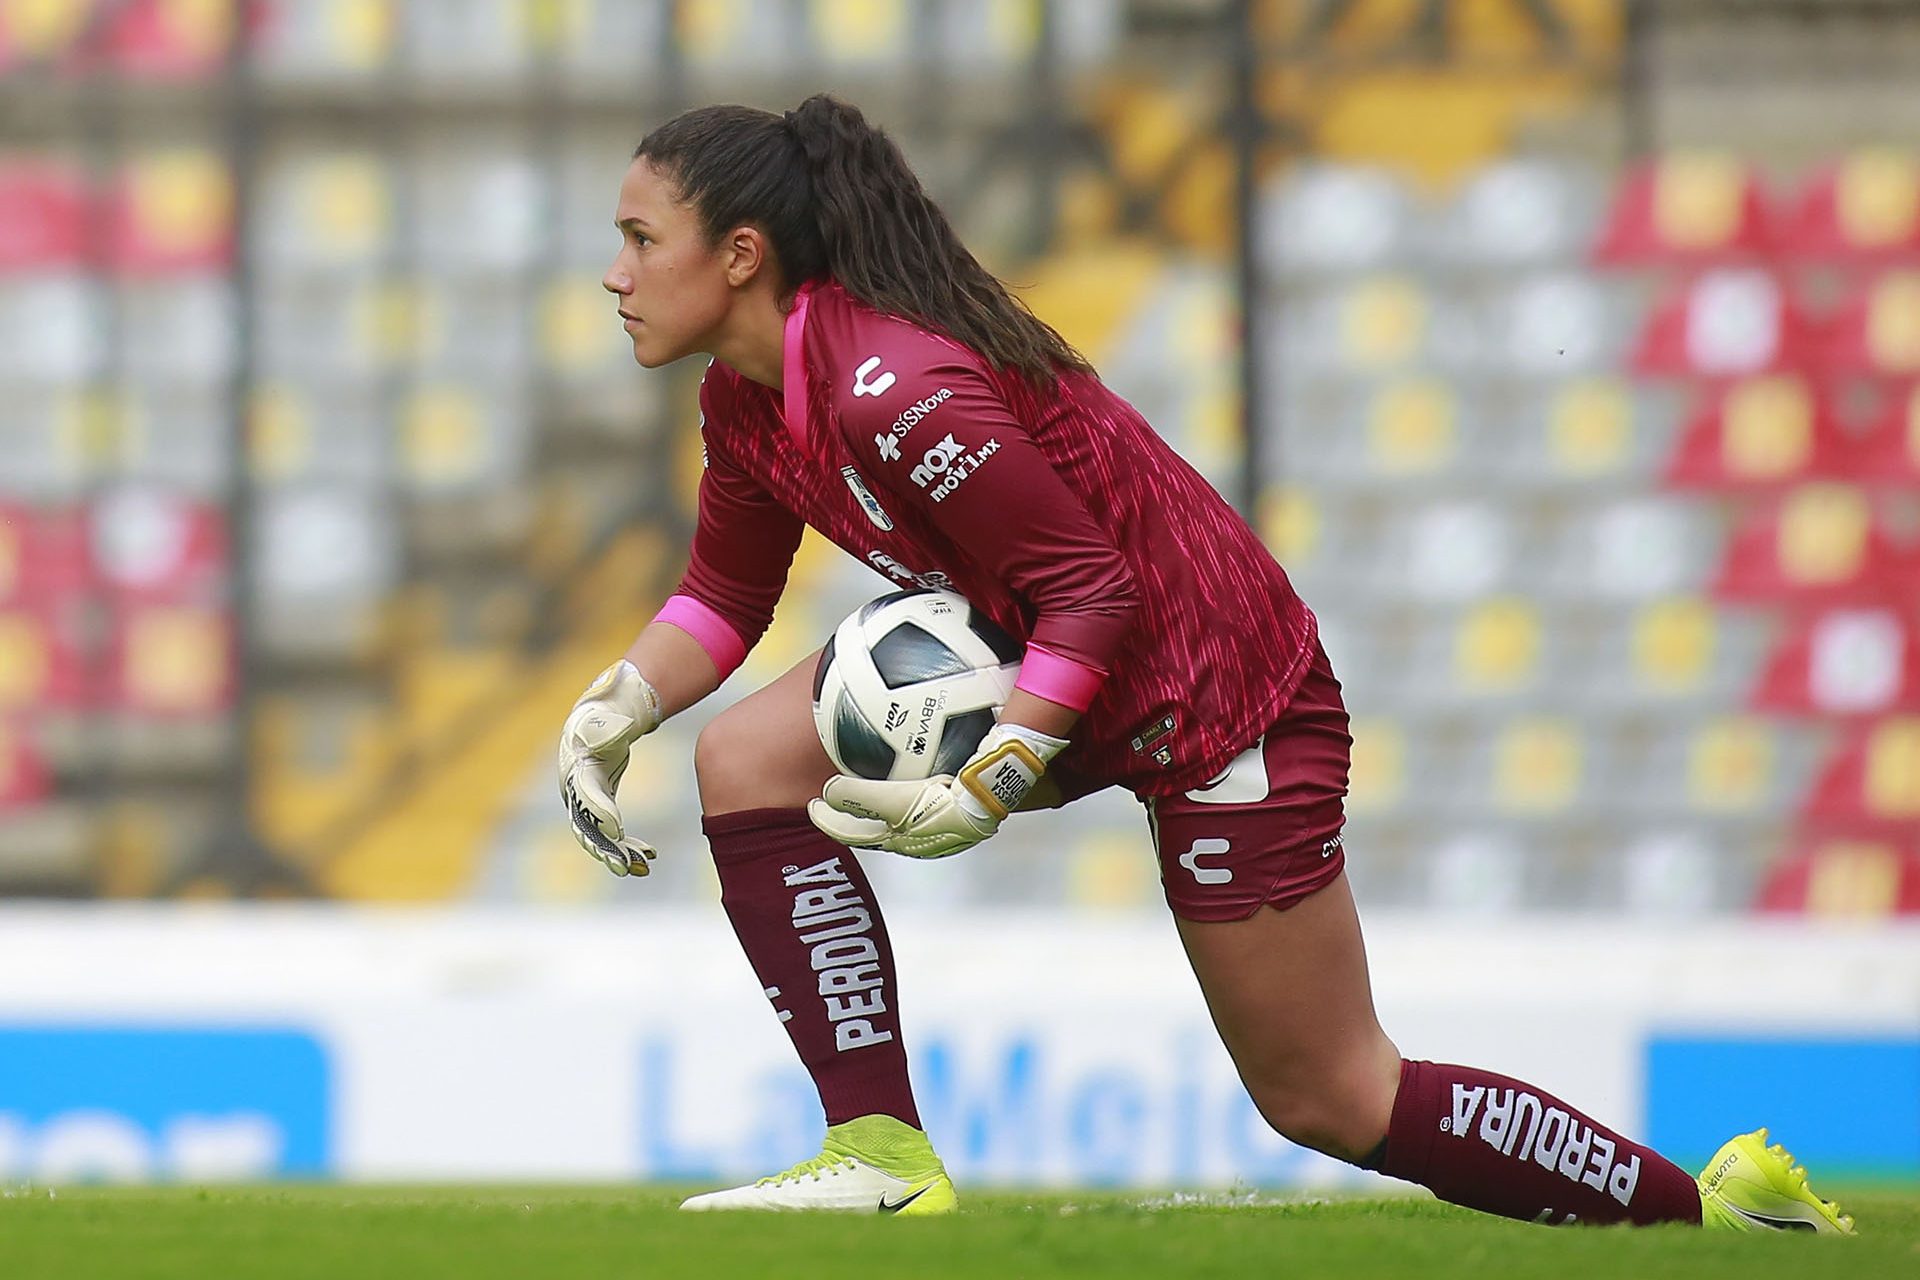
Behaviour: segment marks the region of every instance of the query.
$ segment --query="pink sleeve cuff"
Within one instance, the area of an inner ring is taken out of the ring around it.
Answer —
[[[729,622],[714,609],[691,596],[676,594],[670,598],[652,621],[671,625],[687,633],[707,652],[723,682],[744,660],[749,648]]]
[[[1028,643],[1015,688],[1079,712],[1085,712],[1100,690],[1108,673],[1057,654],[1037,644]]]

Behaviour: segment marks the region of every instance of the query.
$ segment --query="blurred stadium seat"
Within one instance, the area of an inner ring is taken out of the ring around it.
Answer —
[[[1757,710],[1794,715],[1868,716],[1895,712],[1920,712],[1920,623],[1909,604],[1907,608],[1833,609],[1802,617],[1773,651],[1754,691],[1751,705]]]
[[[1617,284],[1574,271],[1553,271],[1524,277],[1489,296],[1484,303],[1482,326],[1484,354],[1479,362],[1489,373],[1517,378],[1561,379],[1614,371],[1630,337],[1631,313]]]
[[[1815,383],[1795,376],[1764,376],[1735,382],[1703,396],[1683,433],[1668,466],[1664,480],[1672,487],[1717,491],[1751,489],[1846,478],[1851,467],[1849,442],[1830,404]]]
[[[1802,260],[1868,263],[1897,258],[1920,258],[1920,154],[1888,147],[1861,149],[1815,169],[1803,184],[1781,238],[1784,252]]]
[[[1894,378],[1920,377],[1920,266],[1889,271],[1865,283],[1844,299],[1833,320],[1827,354],[1827,366],[1835,372]]]
[[[1757,603],[1797,603],[1806,605],[1911,601],[1920,573],[1913,550],[1897,544],[1865,491],[1845,485],[1813,484],[1792,489],[1779,498],[1755,507],[1733,532],[1714,580],[1714,594],[1724,600]]]
[[[1469,175],[1449,204],[1435,217],[1421,222],[1423,258],[1451,270],[1466,268],[1496,272],[1522,268],[1572,265],[1583,259],[1594,232],[1604,180],[1599,171],[1578,163],[1538,157],[1518,157],[1483,167]]]
[[[1722,152],[1675,152],[1630,167],[1621,180],[1597,245],[1596,259],[1606,266],[1699,265],[1770,257],[1774,249],[1773,217],[1755,172],[1737,156]]]
[[[1410,258],[1415,217],[1411,195],[1402,179],[1392,171],[1333,165],[1297,168],[1268,188],[1261,204],[1259,234],[1264,260],[1282,279],[1324,277],[1401,265]]]
[[[1634,349],[1633,368],[1640,376],[1734,378],[1790,371],[1816,371],[1824,365],[1818,330],[1783,278],[1759,267],[1715,268],[1679,285],[1650,314]]]
[[[43,271],[80,265],[88,256],[88,192],[78,166],[62,159],[30,155],[8,156],[0,164],[0,273]]]
[[[1909,838],[1804,837],[1788,855],[1772,867],[1753,902],[1763,912],[1799,914],[1854,921],[1920,913],[1920,852]]]
[[[1800,811],[1805,819],[1832,828],[1887,832],[1908,829],[1920,818],[1920,716],[1894,715],[1849,728],[1825,762]]]
[[[1895,388],[1883,398],[1883,410],[1858,441],[1853,453],[1856,480],[1867,487],[1920,485],[1920,379],[1913,383]]]

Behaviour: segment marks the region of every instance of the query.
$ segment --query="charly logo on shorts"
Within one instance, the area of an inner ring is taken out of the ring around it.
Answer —
[[[1189,872],[1197,883],[1203,885],[1215,885],[1230,882],[1234,874],[1232,868],[1200,866],[1198,861],[1200,857],[1229,853],[1231,846],[1228,840],[1221,838],[1202,838],[1196,840],[1189,850],[1178,857],[1179,864]]]

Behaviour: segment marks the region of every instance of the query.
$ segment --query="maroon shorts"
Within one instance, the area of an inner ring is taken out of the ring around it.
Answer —
[[[1166,900],[1177,917],[1212,922],[1245,919],[1267,904],[1283,910],[1330,883],[1343,869],[1342,831],[1352,742],[1340,687],[1318,642],[1309,671],[1287,708],[1266,734],[1207,785],[1182,795],[1148,798],[1147,802]]]

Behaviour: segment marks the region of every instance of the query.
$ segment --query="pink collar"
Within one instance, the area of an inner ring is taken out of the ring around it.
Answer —
[[[793,309],[785,320],[783,332],[783,366],[782,371],[785,424],[804,449],[809,437],[807,384],[803,352],[804,335],[812,286],[806,285],[797,290]]]

